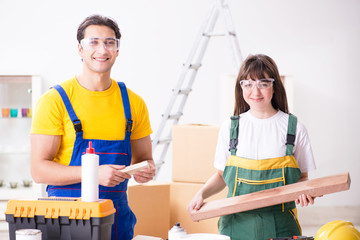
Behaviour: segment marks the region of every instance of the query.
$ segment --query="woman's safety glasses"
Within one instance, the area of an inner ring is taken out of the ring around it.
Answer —
[[[273,86],[274,79],[270,78],[267,79],[251,80],[241,80],[240,82],[240,86],[241,86],[243,90],[252,90],[255,86],[255,85],[260,89],[266,89],[271,87],[272,86]]]
[[[115,51],[119,50],[120,40],[121,39],[109,38],[101,38],[95,37],[97,38],[86,38],[81,40],[80,42],[81,46],[85,49],[92,50],[97,50],[101,47],[103,46],[106,49],[110,51]]]

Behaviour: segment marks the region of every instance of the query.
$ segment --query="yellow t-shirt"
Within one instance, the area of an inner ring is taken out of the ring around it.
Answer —
[[[74,77],[60,84],[64,89],[67,94],[76,114],[82,125],[84,139],[121,140],[125,139],[125,128],[126,122],[121,93],[117,82],[113,80],[110,88],[104,91],[91,91],[84,88],[78,83],[75,77]],[[58,135],[62,135],[60,148],[53,161],[69,166],[73,150],[73,146],[75,141],[75,131],[60,94],[54,89],[49,89],[40,99],[37,103],[32,123],[31,134]],[[133,122],[131,140],[139,139],[147,136],[152,133],[147,106],[141,97],[133,92],[129,89],[127,89],[130,103],[131,115]]]

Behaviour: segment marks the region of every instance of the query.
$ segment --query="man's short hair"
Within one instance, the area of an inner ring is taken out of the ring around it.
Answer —
[[[77,32],[77,39],[79,43],[84,38],[84,34],[87,27],[91,25],[95,25],[106,26],[112,29],[115,33],[116,38],[119,39],[121,38],[121,34],[118,26],[115,20],[112,19],[108,17],[100,15],[92,15],[88,17],[79,25]]]

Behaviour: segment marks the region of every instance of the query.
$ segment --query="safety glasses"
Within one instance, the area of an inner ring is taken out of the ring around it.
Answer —
[[[103,47],[108,50],[111,51],[115,51],[119,50],[120,40],[121,39],[109,38],[100,38],[97,37],[93,38],[86,38],[81,40],[80,43],[83,48],[89,50],[97,50]]]
[[[256,86],[260,89],[266,89],[272,87],[275,80],[271,78],[266,78],[268,79],[250,80],[241,80],[240,82],[240,86],[241,86],[243,90],[251,90]]]

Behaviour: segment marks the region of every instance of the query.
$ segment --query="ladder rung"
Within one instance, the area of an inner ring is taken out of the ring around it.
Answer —
[[[201,64],[199,63],[195,64],[191,64],[189,65],[189,69],[191,69],[198,70],[201,66]]]
[[[184,114],[180,112],[177,113],[173,114],[172,114],[168,116],[168,119],[178,119]]]
[[[179,94],[189,95],[188,94],[193,90],[189,88],[187,89],[183,89],[179,91]]]
[[[237,35],[233,32],[228,32],[228,34],[225,33],[218,33],[213,32],[209,33],[203,33],[203,36],[208,37],[223,36],[225,36],[229,34],[229,35],[234,36],[235,36]]]
[[[220,36],[224,36],[227,34],[223,33],[203,33],[203,36],[208,37]]]
[[[163,144],[170,143],[172,139],[170,138],[172,137],[167,137],[169,138],[162,139],[157,142],[157,144]]]

